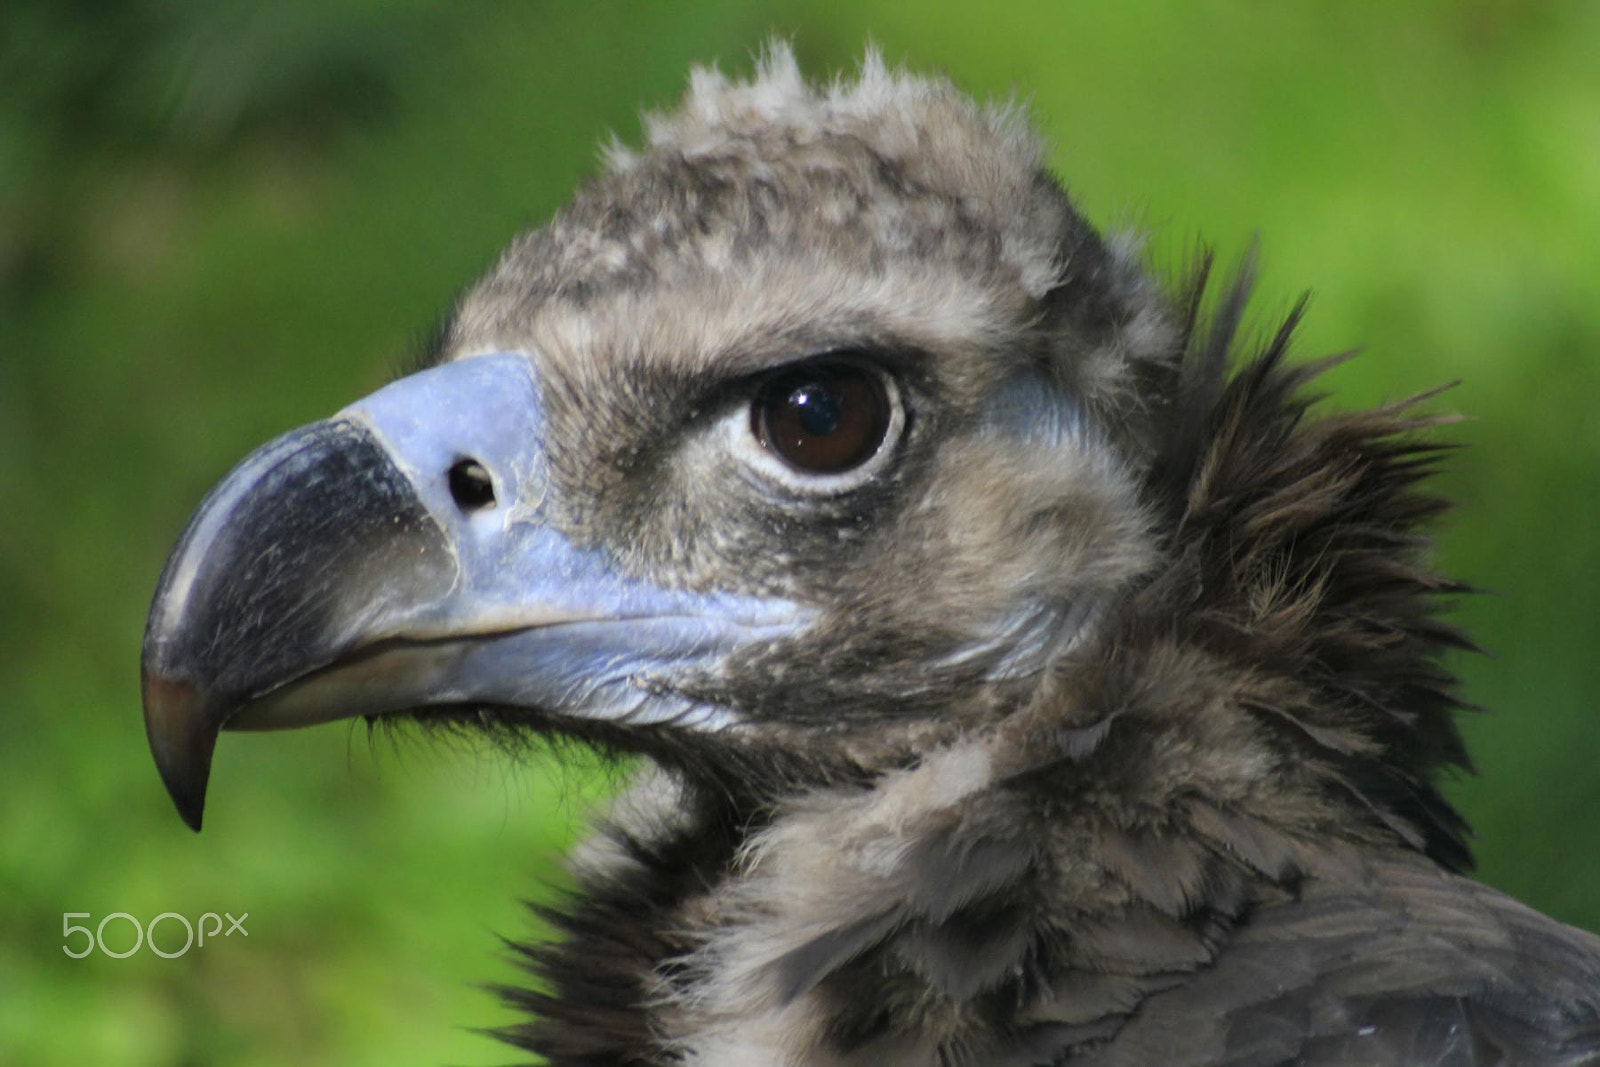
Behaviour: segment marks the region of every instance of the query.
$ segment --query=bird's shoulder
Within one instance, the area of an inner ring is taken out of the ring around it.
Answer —
[[[1333,876],[1307,878],[1290,898],[1261,906],[1244,915],[1213,962],[1190,978],[1145,998],[1112,1040],[1090,1055],[1070,1060],[1100,1067],[1152,1063],[1213,1067],[1226,1064],[1385,1065],[1600,1064],[1600,938],[1556,921],[1481,883],[1440,869],[1422,857],[1399,853],[1370,858]]]

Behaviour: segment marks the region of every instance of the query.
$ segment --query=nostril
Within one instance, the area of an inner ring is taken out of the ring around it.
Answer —
[[[454,464],[448,471],[448,484],[453,499],[463,512],[470,512],[494,507],[496,502],[492,480],[487,470],[474,459],[464,459]]]

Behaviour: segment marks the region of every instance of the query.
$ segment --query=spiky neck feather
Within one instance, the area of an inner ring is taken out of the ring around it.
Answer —
[[[1422,528],[1444,505],[1419,487],[1441,450],[1417,435],[1435,422],[1405,404],[1312,419],[1304,386],[1334,361],[1291,366],[1283,360],[1298,313],[1237,374],[1225,375],[1248,280],[1233,288],[1210,323],[1200,321],[1204,270],[1190,288],[1186,357],[1174,371],[1146,492],[1168,531],[1159,564],[1099,626],[1095,640],[1066,654],[1023,705],[992,727],[874,777],[834,768],[805,790],[769,788],[787,775],[755,754],[704,773],[662,751],[684,774],[638,788],[577,860],[578,895],[543,914],[565,940],[519,949],[541,989],[506,993],[535,1019],[502,1035],[558,1063],[735,1063],[753,1049],[826,1050],[842,1064],[907,1050],[963,1049],[974,1056],[1048,1023],[1054,1048],[1092,1048],[1165,976],[1204,966],[1249,907],[1286,896],[1303,877],[1333,877],[1364,848],[1428,858],[1449,869],[1470,865],[1463,822],[1432,785],[1436,770],[1466,762],[1452,715],[1459,706],[1440,654],[1469,643],[1438,617],[1443,597],[1462,589],[1428,570]],[[1070,1010],[1054,999],[1064,982],[1076,990]]]

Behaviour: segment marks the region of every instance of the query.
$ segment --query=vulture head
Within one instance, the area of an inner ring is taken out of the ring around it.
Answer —
[[[522,235],[450,311],[425,368],[251,453],[201,504],[161,575],[143,649],[144,712],[156,764],[184,819],[198,829],[217,734],[367,715],[498,734],[567,734],[652,763],[574,856],[575,894],[547,912],[564,938],[522,950],[537,987],[506,994],[532,1017],[504,1036],[558,1064],[1379,1062],[1402,1046],[1427,1063],[1470,1037],[1487,1048],[1595,1050],[1595,944],[1453,873],[1469,864],[1462,822],[1431,784],[1438,768],[1464,762],[1442,650],[1467,643],[1436,612],[1454,585],[1428,570],[1420,527],[1441,505],[1417,488],[1436,455],[1410,405],[1312,419],[1300,387],[1323,366],[1283,362],[1297,312],[1254,353],[1233,354],[1248,278],[1208,299],[1204,262],[1179,286],[1157,285],[1128,241],[1097,234],[1046,170],[1041,144],[1014,109],[976,105],[944,81],[891,72],[871,56],[857,81],[813,89],[779,46],[747,83],[698,70],[679,110],[649,119],[643,148],[610,150],[604,171],[544,228]],[[1561,951],[1583,1003],[1506,995],[1538,980],[1528,946]]]

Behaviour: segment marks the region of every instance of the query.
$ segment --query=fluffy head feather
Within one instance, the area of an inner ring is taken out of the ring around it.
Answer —
[[[729,669],[688,683],[692,695],[765,725],[716,753],[807,775],[851,774],[913,760],[931,735],[981,726],[1019,698],[1153,559],[1154,533],[1140,483],[1159,436],[1147,382],[1172,375],[1180,351],[1179,316],[1123,246],[1102,242],[1043,169],[1040,144],[1015,109],[978,107],[946,82],[890,72],[870,55],[858,80],[819,90],[801,83],[790,51],[775,45],[749,83],[699,71],[680,110],[648,120],[648,146],[622,153],[546,227],[523,236],[464,298],[442,335],[442,359],[509,347],[536,353],[551,430],[551,491],[542,505],[569,538],[602,547],[635,574],[668,586],[791,597],[824,610],[804,639],[752,650]],[[839,349],[866,354],[900,376],[909,424],[893,464],[857,491],[822,496],[755,485],[728,439],[751,379],[775,366]]]

